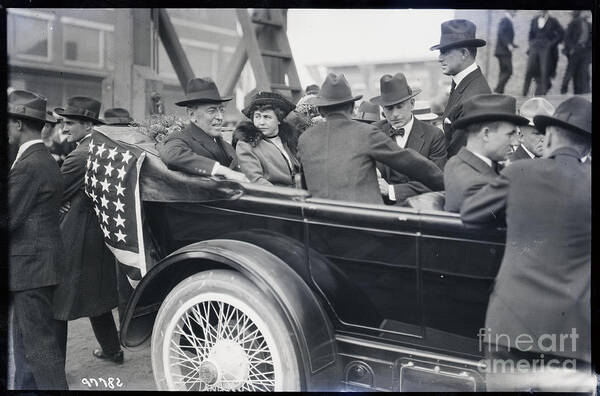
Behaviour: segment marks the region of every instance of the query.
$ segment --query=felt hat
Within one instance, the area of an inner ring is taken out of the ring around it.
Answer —
[[[214,81],[209,77],[205,77],[203,78],[194,78],[188,81],[186,88],[186,95],[184,99],[175,103],[175,105],[182,107],[186,107],[192,104],[199,103],[218,103],[230,101],[233,98],[230,96],[222,98]]]
[[[486,41],[475,37],[476,29],[476,25],[471,21],[464,19],[455,19],[446,21],[441,24],[441,34],[440,43],[431,47],[430,51],[462,47],[482,47],[486,45]]]
[[[22,118],[46,122],[53,122],[55,121],[54,117],[49,118],[46,112],[47,101],[45,97],[31,91],[25,90],[14,89],[9,92],[7,97],[8,111],[10,115]]]
[[[534,116],[534,124],[540,131],[545,133],[545,128],[550,125],[555,125],[577,133],[591,137],[592,131],[592,103],[583,98],[575,96],[561,102],[552,116],[542,115],[538,115]]]
[[[357,101],[362,98],[362,95],[353,96],[351,90],[350,86],[344,75],[344,74],[329,73],[321,87],[320,92],[314,97],[307,99],[306,103],[317,106],[328,106]]]
[[[111,108],[106,110],[105,109],[103,120],[106,125],[116,125],[114,126],[123,125],[125,126],[130,124],[133,120],[129,113],[126,109],[122,108]]]
[[[554,106],[544,98],[534,97],[529,99],[520,107],[519,111],[519,115],[523,116],[529,120],[529,126],[535,126],[533,120],[534,116],[539,115],[543,115],[552,116],[555,110]]]
[[[95,124],[103,124],[103,122],[98,118],[100,113],[101,103],[95,99],[84,96],[75,96],[67,99],[67,104],[66,108],[55,108],[54,112],[63,117],[79,119],[92,122]]]
[[[320,89],[319,90],[319,86],[315,84],[311,84],[306,87],[305,91],[307,95],[314,94],[318,94]]]
[[[381,95],[370,99],[370,102],[382,106],[390,106],[407,100],[419,94],[421,90],[417,88],[413,90],[408,84],[406,78],[403,73],[396,73],[394,76],[387,74],[381,77],[380,82],[380,89]]]
[[[380,110],[378,105],[372,103],[367,101],[363,101],[358,108],[355,115],[353,117],[354,120],[370,123],[375,122],[380,120]]]
[[[257,107],[265,105],[269,105],[280,110],[284,113],[284,118],[296,107],[293,103],[280,94],[272,92],[262,91],[258,91],[255,95],[250,98],[250,103],[241,111],[246,117],[251,118],[253,114]]]
[[[480,94],[470,98],[463,103],[463,112],[464,116],[455,120],[452,124],[452,129],[463,128],[469,125],[477,122],[492,121],[505,121],[513,123],[520,126],[527,125],[529,121],[525,118],[516,114],[516,99],[512,96],[500,94]]]

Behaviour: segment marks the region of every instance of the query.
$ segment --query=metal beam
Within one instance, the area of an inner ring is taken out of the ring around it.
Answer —
[[[190,79],[194,78],[194,74],[174,27],[166,10],[161,8],[162,9],[158,9],[159,21],[159,36],[162,42],[179,80],[181,87],[185,92],[187,83]]]

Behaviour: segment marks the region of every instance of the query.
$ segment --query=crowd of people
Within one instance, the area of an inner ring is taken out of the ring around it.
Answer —
[[[239,182],[307,189],[312,196],[371,204],[382,204],[457,212],[466,226],[497,225],[507,226],[507,247],[485,321],[495,331],[563,330],[567,326],[589,331],[589,287],[591,217],[591,101],[572,96],[555,108],[541,96],[529,99],[518,110],[515,97],[492,92],[476,61],[477,48],[487,44],[476,36],[476,26],[468,20],[456,19],[442,23],[440,42],[430,48],[439,52],[440,71],[453,79],[449,96],[441,115],[433,114],[427,102],[415,100],[421,91],[412,87],[402,73],[380,77],[380,94],[355,106],[363,95],[354,95],[344,74],[329,73],[321,86],[307,86],[307,95],[297,105],[276,92],[256,91],[248,96],[242,113],[249,119],[236,125],[231,145],[221,136],[225,103],[233,97],[222,96],[211,77],[190,79],[183,99],[175,104],[186,109],[187,124],[156,144],[157,152],[169,169],[199,176],[216,176]],[[62,117],[62,137],[54,130],[58,120],[47,112],[44,97],[30,91],[14,90],[8,94],[8,140],[18,150],[9,173],[11,330],[16,389],[65,389],[66,321],[88,316],[100,347],[92,356],[120,364],[124,360],[111,310],[119,304],[117,290],[120,277],[114,258],[105,245],[98,218],[83,188],[90,135],[97,124],[128,125],[132,120],[126,109],[108,109],[100,120],[100,102],[90,97],[74,97],[52,113]],[[584,337],[575,357],[583,362],[590,362],[588,338]],[[45,147],[70,143],[72,151],[53,158]],[[541,74],[533,73],[543,94],[547,92],[549,70],[542,68]],[[554,22],[545,13],[546,23],[532,21],[532,30],[549,28]],[[551,295],[552,304],[541,304],[529,295]],[[549,56],[532,44],[529,58]],[[550,278],[544,286],[537,281],[540,277]],[[581,72],[573,65],[572,78]],[[576,270],[582,277],[566,276]],[[524,247],[535,252],[521,254]],[[70,246],[66,258],[63,246]]]

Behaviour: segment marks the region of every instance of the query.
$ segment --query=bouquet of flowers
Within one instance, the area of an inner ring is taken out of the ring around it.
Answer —
[[[173,115],[156,114],[149,116],[151,117],[138,123],[133,123],[132,126],[138,127],[138,131],[158,142],[162,142],[171,133],[182,130],[185,126],[184,121]]]

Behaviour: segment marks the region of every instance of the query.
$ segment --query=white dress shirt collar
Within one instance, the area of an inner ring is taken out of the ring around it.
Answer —
[[[525,151],[532,159],[535,158],[535,155],[530,151],[522,144],[521,145],[521,146]]]
[[[537,22],[539,30],[540,29],[542,29],[545,25],[549,17],[547,14],[546,16],[542,16],[538,17]]]
[[[404,129],[404,134],[403,136],[397,135],[393,136],[396,142],[401,148],[405,148],[408,139],[414,123],[414,116],[411,116],[411,118],[409,122],[402,127],[400,127]],[[401,128],[397,128],[395,129],[399,129]]]
[[[508,12],[505,11],[505,17],[507,17],[512,23],[513,19],[512,15]]]
[[[455,83],[457,87],[463,79],[469,74],[477,70],[478,66],[475,61],[472,64],[463,70],[452,77],[452,78]]]
[[[491,168],[493,168],[493,164],[492,160],[487,157],[480,154],[476,152],[469,150],[470,151],[476,156],[486,163]]]
[[[16,155],[15,159],[11,165],[11,169],[13,168],[15,164],[18,160],[28,148],[35,144],[39,143],[43,144],[43,141],[40,139],[36,139],[25,142],[21,145],[20,146]]]

